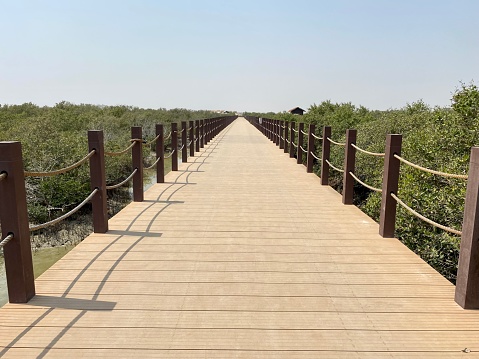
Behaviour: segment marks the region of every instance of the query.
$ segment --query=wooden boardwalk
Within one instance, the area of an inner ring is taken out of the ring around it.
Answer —
[[[463,311],[454,301],[454,287],[430,267],[395,239],[380,238],[378,225],[355,207],[341,205],[341,196],[329,187],[320,185],[319,180],[280,151],[245,120],[240,118],[213,140],[203,151],[166,177],[166,183],[155,185],[146,192],[144,202],[130,204],[110,221],[110,231],[106,234],[92,234],[36,281],[38,295],[27,304],[7,304],[0,311],[0,357],[72,358],[76,357],[151,358],[430,358],[478,357],[479,353],[479,311]]]

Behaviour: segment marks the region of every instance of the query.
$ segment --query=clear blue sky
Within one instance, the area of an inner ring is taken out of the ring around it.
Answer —
[[[0,104],[15,104],[31,102],[41,105],[52,105],[63,100],[72,102],[112,105],[120,104],[154,108],[227,109],[239,111],[283,111],[295,106],[305,107],[329,99],[335,102],[350,102],[373,109],[397,108],[420,99],[431,105],[449,106],[452,93],[461,81],[479,80],[479,0],[299,0],[294,1],[246,0],[236,1],[202,0],[144,0],[116,1],[0,0]]]

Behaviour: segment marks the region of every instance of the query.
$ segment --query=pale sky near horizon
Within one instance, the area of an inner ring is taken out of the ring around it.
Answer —
[[[240,111],[284,111],[296,106],[305,108],[328,99],[334,102],[350,102],[372,109],[398,108],[420,99],[432,106],[449,106],[452,92],[463,82],[479,81],[479,0],[301,0],[291,1],[253,0],[231,1],[209,0],[126,0],[122,1],[98,0],[69,1],[65,0],[0,0],[0,104],[16,104],[31,102],[40,105],[53,105],[61,101],[109,105],[125,105],[152,108],[222,109]]]

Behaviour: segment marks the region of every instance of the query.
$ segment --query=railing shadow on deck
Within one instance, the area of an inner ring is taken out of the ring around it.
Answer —
[[[251,116],[246,116],[247,120],[291,158],[295,158],[297,164],[305,164],[307,173],[312,173],[314,164],[320,164],[320,176],[322,185],[329,185],[329,177],[330,169],[343,174],[342,202],[346,205],[353,205],[354,184],[358,183],[372,191],[380,193],[382,198],[380,210],[379,233],[382,237],[389,238],[394,237],[396,222],[396,209],[398,204],[413,215],[431,225],[461,237],[459,261],[455,294],[455,300],[463,309],[479,309],[479,240],[479,173],[479,147],[471,147],[469,174],[452,174],[426,168],[413,163],[401,157],[402,135],[398,134],[391,134],[387,135],[384,153],[377,153],[363,149],[356,145],[357,130],[353,129],[346,130],[346,141],[342,143],[331,139],[331,126],[323,126],[322,136],[315,134],[315,124],[309,124],[309,128],[305,132],[305,124],[300,122],[296,130],[295,122],[291,122]],[[461,231],[433,221],[410,207],[397,196],[401,163],[431,174],[446,177],[467,180],[467,188],[465,202],[464,219]],[[356,151],[369,156],[380,157],[384,159],[382,188],[376,188],[366,183],[355,174],[355,167]],[[332,163],[330,157],[331,145],[344,148],[344,164],[342,168]],[[316,147],[315,140],[321,141],[321,154],[315,153]]]

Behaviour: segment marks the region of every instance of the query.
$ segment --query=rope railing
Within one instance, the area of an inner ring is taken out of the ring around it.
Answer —
[[[445,177],[461,179],[468,179],[468,175],[453,174],[439,171],[433,170],[420,166],[409,161],[401,157],[394,153],[394,157],[400,161],[416,169],[433,174]]]
[[[181,151],[185,146],[185,144],[184,144],[177,150]]]
[[[290,143],[296,148],[299,146],[293,142]]]
[[[334,166],[329,160],[325,160],[325,161],[329,166],[331,168],[339,172],[344,173],[344,170]]]
[[[136,167],[135,169],[126,179],[119,183],[115,185],[106,186],[106,189],[109,190],[118,188],[130,181],[137,172],[138,170]]]
[[[90,151],[85,157],[71,165],[64,168],[53,171],[47,172],[39,172],[25,171],[24,174],[25,177],[46,177],[53,176],[65,173],[70,171],[80,166],[84,163],[91,157],[95,154],[95,150]]]
[[[150,166],[146,167],[144,167],[145,170],[149,170],[154,168],[158,163],[161,159],[161,157],[158,157],[154,163]]]
[[[343,146],[343,147],[347,145],[344,143],[337,142],[332,140],[331,138],[327,137],[327,140],[331,143],[339,146]]]
[[[45,223],[38,225],[36,225],[29,227],[30,232],[33,232],[51,226],[60,222],[69,217],[81,209],[84,205],[90,201],[99,190],[98,188],[95,188],[85,200],[84,200],[78,205],[70,211],[67,213],[55,219]]]
[[[289,145],[291,143],[290,140],[286,139],[286,141]]]
[[[164,138],[165,141],[171,138],[172,132],[170,131],[168,135]]]
[[[315,152],[310,151],[311,156],[313,156],[316,160],[321,161],[321,158],[320,158],[313,153]]]
[[[310,134],[316,139],[321,140],[323,139],[323,137],[315,135],[314,133]]]
[[[309,133],[302,130],[301,129],[301,133],[306,136],[309,136]]]
[[[297,132],[299,131],[294,128],[291,129],[296,133],[299,133]]]
[[[354,173],[350,171],[349,174],[359,183],[363,186],[373,191],[380,193],[382,193],[382,189],[371,186],[360,180]]]
[[[176,151],[177,150],[173,150],[169,155],[164,157],[166,159],[170,158]]]
[[[457,230],[453,228],[445,226],[434,221],[422,215],[407,205],[393,193],[390,193],[391,197],[395,199],[398,204],[399,204],[409,212],[418,218],[429,224],[433,225],[435,227],[442,229],[446,231],[460,236],[462,235],[462,231]]]
[[[14,237],[13,233],[11,233],[7,235],[0,243],[0,248],[2,248],[9,242],[13,239],[14,239]]]
[[[306,151],[301,145],[299,146],[301,150],[305,153],[307,153],[307,149]]]
[[[355,148],[357,150],[365,154],[373,156],[381,157],[385,157],[385,153],[381,153],[371,152],[363,149],[356,145],[352,143],[351,146]]]
[[[150,145],[156,142],[160,137],[160,135],[157,135],[155,138],[150,141],[144,143],[144,145]]]
[[[1,181],[7,178],[7,176],[8,176],[6,172],[2,172],[1,174],[0,172],[0,181]]]
[[[105,151],[104,154],[107,156],[118,156],[122,155],[126,153],[132,148],[135,146],[136,142],[137,141],[133,141],[130,146],[121,151],[115,152],[109,152]]]

